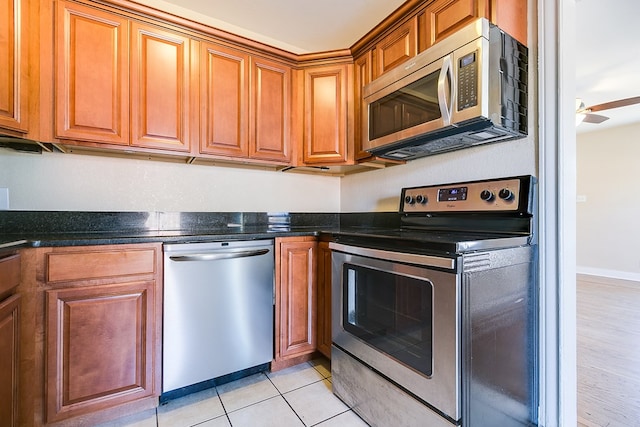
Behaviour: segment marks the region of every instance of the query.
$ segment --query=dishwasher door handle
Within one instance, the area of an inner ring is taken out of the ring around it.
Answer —
[[[269,249],[259,249],[257,250],[237,251],[205,253],[184,255],[180,255],[170,256],[169,259],[173,261],[211,261],[231,259],[249,257],[258,256],[266,254],[271,250]]]

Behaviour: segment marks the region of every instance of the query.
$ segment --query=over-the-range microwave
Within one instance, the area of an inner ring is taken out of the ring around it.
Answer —
[[[390,159],[407,160],[482,144],[524,137],[527,133],[528,73],[528,51],[526,47],[482,17],[363,87],[363,148],[377,156]]]

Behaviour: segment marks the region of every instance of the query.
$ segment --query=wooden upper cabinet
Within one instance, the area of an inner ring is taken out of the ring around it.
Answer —
[[[375,77],[380,76],[411,58],[415,56],[417,52],[417,19],[413,17],[386,36],[381,41],[376,44],[375,50],[376,66],[374,72]]]
[[[128,54],[129,38],[129,23],[125,18],[104,11],[65,1],[57,1],[56,6],[55,49],[55,136],[62,139],[74,139],[124,145],[129,144],[129,58]]]
[[[489,0],[435,0],[418,16],[420,30],[419,39],[419,51],[422,51],[455,32],[466,25],[479,17],[486,16],[487,7],[485,3]]]
[[[489,14],[490,20],[498,25],[500,28],[526,46],[528,43],[528,4],[527,0],[491,0],[489,6],[490,7]]]
[[[135,22],[131,23],[131,72],[130,77],[131,99],[131,145],[136,146],[190,152],[190,112],[189,105],[191,88],[196,86],[190,84],[190,39],[182,34]]]
[[[418,26],[418,53],[423,51],[439,41],[450,35],[479,17],[485,17],[525,45],[527,44],[527,0],[435,0],[417,14]]]
[[[349,117],[348,106],[350,65],[333,65],[308,68],[304,70],[304,115],[303,164],[330,164],[343,163],[347,161],[348,121]]]
[[[0,128],[25,134],[28,130],[28,97],[29,89],[28,85],[29,65],[26,17],[27,13],[27,0],[0,0]]]
[[[249,119],[250,123],[249,156],[253,158],[289,162],[291,158],[291,149],[290,145],[291,127],[290,119],[291,115],[291,70],[287,66],[260,58],[251,58],[250,92],[251,96]]]
[[[362,97],[363,91],[363,87],[370,83],[372,79],[372,51],[368,50],[354,60],[354,145],[355,159],[359,160],[370,157],[372,155],[362,149],[362,143],[367,131],[366,126],[367,122],[364,115],[366,110],[366,106]]]
[[[201,132],[200,145],[200,153],[239,157],[248,157],[248,105],[249,97],[248,90],[249,56],[241,51],[210,43],[203,42],[201,46],[200,72],[201,78],[201,108],[202,114],[200,128]]]

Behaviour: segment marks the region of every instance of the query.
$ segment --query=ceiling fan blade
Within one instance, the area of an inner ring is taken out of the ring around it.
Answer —
[[[588,113],[584,116],[583,122],[596,124],[601,123],[609,119],[609,117],[604,116],[596,114]]]
[[[617,100],[595,105],[587,108],[589,110],[594,112],[599,111],[622,107],[625,106],[632,105],[640,103],[640,96],[636,96],[638,97],[634,97],[623,99]]]

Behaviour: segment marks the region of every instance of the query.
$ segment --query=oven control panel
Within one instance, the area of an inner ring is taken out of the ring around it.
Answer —
[[[429,186],[406,188],[401,191],[400,213],[458,212],[515,212],[527,209],[532,177],[520,177]]]

